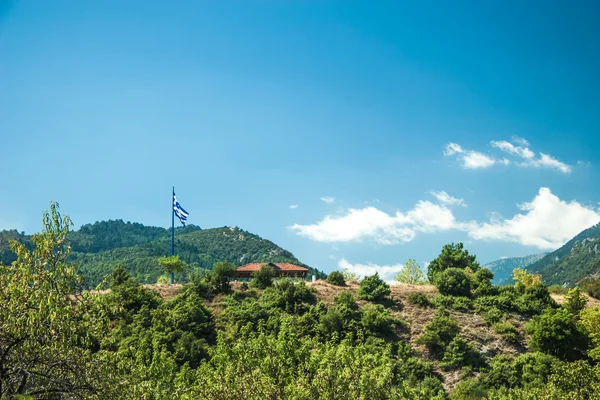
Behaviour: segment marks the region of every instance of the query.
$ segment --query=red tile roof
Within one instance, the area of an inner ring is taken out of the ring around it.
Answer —
[[[303,267],[298,266],[290,263],[250,263],[243,266],[238,267],[236,271],[258,271],[262,265],[269,264],[276,266],[279,270],[304,272],[309,270]]]

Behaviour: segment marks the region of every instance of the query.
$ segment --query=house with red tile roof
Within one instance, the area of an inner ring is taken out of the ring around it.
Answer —
[[[253,273],[259,270],[263,265],[267,264],[273,268],[275,277],[305,278],[306,278],[309,269],[289,263],[270,263],[250,263],[237,268],[236,276],[239,278],[251,278]]]

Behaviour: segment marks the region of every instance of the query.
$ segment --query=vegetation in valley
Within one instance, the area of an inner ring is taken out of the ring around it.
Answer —
[[[44,230],[26,245],[13,240],[14,262],[0,265],[0,384],[1,398],[197,399],[516,399],[526,398],[571,399],[600,399],[600,308],[578,289],[568,291],[561,305],[555,302],[540,276],[518,269],[510,286],[492,285],[493,274],[481,266],[462,244],[448,244],[431,264],[427,276],[434,285],[389,285],[376,274],[357,281],[344,276],[314,283],[273,278],[267,269],[256,274],[251,285],[231,281],[236,264],[226,258],[215,262],[205,274],[195,274],[168,299],[142,286],[126,265],[113,268],[106,278],[108,290],[98,293],[80,292],[80,278],[69,254],[69,219],[61,216],[55,203],[44,217]]]

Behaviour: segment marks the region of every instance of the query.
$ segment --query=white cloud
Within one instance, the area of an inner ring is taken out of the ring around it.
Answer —
[[[381,278],[385,280],[393,279],[394,275],[401,271],[405,267],[401,264],[391,265],[380,265],[371,263],[365,264],[352,264],[344,258],[338,261],[338,268],[347,270],[360,276],[361,278],[367,276],[372,275],[378,273]]]
[[[288,207],[291,209],[297,209],[298,207],[298,205],[297,204],[293,204]]]
[[[332,204],[335,200],[335,198],[331,197],[321,197],[320,200],[328,204]]]
[[[318,242],[351,242],[370,241],[386,245],[410,242],[419,234],[439,232],[453,230],[466,232],[471,239],[519,243],[528,246],[534,246],[540,249],[554,249],[559,247],[578,233],[600,221],[600,211],[574,201],[568,202],[560,199],[547,188],[542,187],[532,201],[519,205],[520,212],[508,219],[495,212],[491,212],[489,222],[457,221],[450,208],[446,205],[435,204],[428,201],[420,201],[410,210],[406,212],[397,211],[392,215],[373,207],[358,209],[348,209],[346,213],[326,216],[319,222],[306,225],[295,224],[289,228],[301,235]]]
[[[451,206],[455,205],[465,207],[467,206],[464,200],[460,198],[456,198],[448,194],[447,192],[443,191],[432,191],[431,194],[440,202]]]
[[[496,160],[479,152],[475,151],[469,151],[458,157],[461,159],[463,167],[467,169],[474,169],[487,168],[493,166],[496,162]]]
[[[455,223],[455,219],[450,209],[444,206],[434,204],[428,201],[419,201],[412,210],[405,213],[397,211],[393,216],[374,207],[368,207],[360,209],[349,209],[345,215],[327,216],[316,224],[304,225],[294,224],[290,228],[302,236],[321,242],[344,242],[361,241],[367,239],[373,240],[381,244],[396,244],[413,240],[417,232],[433,232],[451,229]]]
[[[463,151],[462,147],[459,145],[452,142],[445,146],[444,155],[448,156],[453,155],[457,153],[462,153]]]
[[[600,221],[600,214],[592,208],[584,206],[575,201],[567,203],[556,196],[547,188],[542,187],[534,199],[530,202],[519,205],[520,210],[524,213],[519,213],[509,219],[503,219],[496,215],[487,223],[478,224],[474,223],[465,224],[471,237],[478,240],[494,240],[519,243],[525,245],[534,246],[540,249],[554,249],[559,247],[578,233]]]
[[[526,159],[530,159],[535,157],[535,153],[526,147],[516,146],[509,142],[505,141],[491,141],[490,143],[492,146],[509,153]]]
[[[517,137],[512,138],[513,143],[506,141],[491,141],[489,145],[513,156],[518,157],[523,161],[514,163],[521,167],[548,168],[556,169],[566,174],[570,173],[572,169],[571,166],[560,161],[548,154],[540,153],[538,158],[536,158],[536,153],[529,148],[529,142],[523,138]],[[452,142],[445,146],[444,155],[447,156],[457,155],[457,158],[465,169],[479,169],[492,167],[496,164],[510,165],[512,161],[507,158],[497,159],[493,157],[474,150],[465,150],[459,145]]]
[[[540,168],[544,167],[553,168],[558,170],[565,174],[571,173],[572,167],[560,161],[547,154],[540,153],[540,158],[521,163],[520,162],[519,166]]]

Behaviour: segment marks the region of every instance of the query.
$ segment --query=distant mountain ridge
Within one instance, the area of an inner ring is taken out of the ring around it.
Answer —
[[[505,258],[491,262],[482,266],[488,269],[495,274],[494,275],[493,283],[500,285],[512,283],[512,271],[516,268],[520,268],[527,269],[532,264],[539,260],[549,253],[542,253],[521,257],[517,257]]]
[[[557,250],[548,254],[544,257],[528,267],[529,272],[541,274],[544,282],[550,285],[555,284],[573,286],[582,279],[593,274],[597,274],[600,270],[600,223],[583,231]]]
[[[162,272],[157,261],[159,257],[170,254],[170,230],[159,227],[152,227],[120,220],[108,220],[84,225],[78,230],[71,233],[70,242],[72,251],[70,258],[85,278],[85,287],[92,288],[102,281],[115,267],[122,266],[136,278],[143,283],[155,283]],[[191,273],[209,270],[216,261],[229,261],[238,266],[252,262],[288,262],[308,268],[310,273],[322,279],[325,274],[302,263],[290,252],[265,239],[236,227],[227,227],[208,229],[201,229],[193,225],[175,229],[175,238],[176,253],[189,265],[187,271],[178,277],[185,281]],[[11,230],[0,232],[0,263],[8,264],[16,258],[14,254],[9,248],[9,240],[18,240],[29,246],[31,242],[31,236]]]

